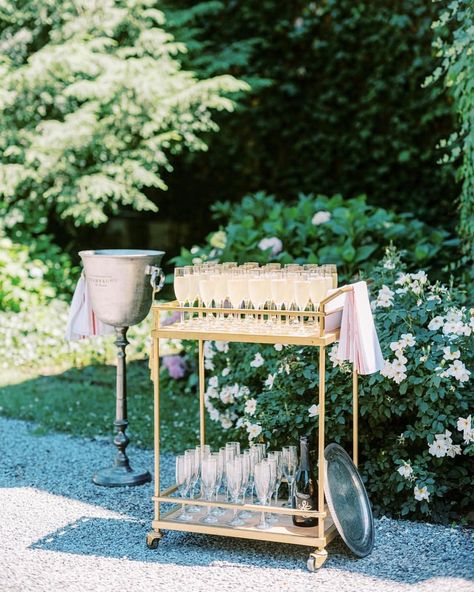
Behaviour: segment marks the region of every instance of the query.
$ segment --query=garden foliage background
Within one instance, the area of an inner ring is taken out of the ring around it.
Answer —
[[[138,228],[158,219],[189,226],[183,250],[169,253],[180,264],[207,259],[337,263],[342,282],[362,276],[374,277],[373,307],[388,365],[381,374],[362,381],[362,470],[377,512],[447,521],[463,517],[472,503],[467,462],[473,451],[472,410],[474,194],[474,50],[474,8],[468,0],[381,2],[338,0],[279,2],[272,0],[237,2],[170,0],[163,4],[152,0],[5,0],[0,7],[0,350],[2,365],[38,375],[110,361],[114,351],[110,340],[72,345],[62,340],[68,302],[79,272],[76,250],[86,242],[99,245],[106,236],[107,222],[139,210]],[[243,440],[264,437],[279,446],[292,425],[291,436],[314,431],[318,419],[309,393],[317,379],[309,351],[290,348],[261,351],[261,361],[255,348],[208,344],[207,365],[217,374],[208,387],[208,412],[221,431]],[[161,371],[171,397],[179,401],[190,397],[195,384],[194,352],[189,344],[172,345]],[[330,364],[330,417],[337,427],[336,439],[348,444],[345,414],[349,405],[344,366]],[[135,329],[133,358],[147,355],[147,324]],[[3,413],[32,418],[30,410],[4,402]],[[55,414],[54,429],[80,430],[59,414]],[[149,247],[144,231],[142,244],[121,243],[122,247]],[[97,424],[97,432],[108,433],[108,428]]]

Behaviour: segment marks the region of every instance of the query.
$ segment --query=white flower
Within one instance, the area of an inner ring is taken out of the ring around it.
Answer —
[[[236,396],[239,398],[243,396],[248,396],[250,393],[250,389],[246,386],[241,386]]]
[[[463,319],[463,311],[454,307],[453,307],[448,310],[448,311],[446,315],[446,320],[449,322],[461,322]]]
[[[323,210],[314,214],[314,215],[311,221],[313,225],[318,226],[316,225],[321,225],[327,223],[331,218],[331,213],[328,211],[323,211]]]
[[[224,430],[230,429],[231,428],[233,424],[231,420],[226,416],[221,415],[220,420],[221,425]]]
[[[199,252],[200,249],[199,246],[195,245],[190,249],[190,253],[193,254],[195,254]]]
[[[265,362],[263,357],[262,356],[258,351],[255,355],[254,359],[250,362],[250,366],[256,368],[261,367],[264,363]]]
[[[215,398],[219,398],[219,393],[217,389],[215,387],[209,386],[206,391],[204,395],[208,398],[206,399]]]
[[[452,445],[448,446],[447,452],[447,456],[453,458],[457,455],[460,454],[461,454],[461,446],[459,445],[450,444]]]
[[[217,351],[224,353],[226,353],[229,351],[229,347],[228,342],[224,341],[216,341],[215,340],[214,345]]]
[[[412,274],[411,273],[411,278],[420,282],[421,284],[425,284],[428,280],[428,278],[425,272],[423,271],[419,271],[419,272]]]
[[[400,273],[395,283],[395,284],[400,285],[404,285],[410,283],[410,274]]]
[[[225,406],[234,402],[234,397],[231,391],[230,387],[226,386],[222,390],[220,394],[220,399]]]
[[[315,417],[319,415],[319,405],[313,404],[308,410],[309,417]]]
[[[403,372],[395,372],[393,376],[393,380],[398,384],[399,384],[404,380],[407,378],[407,374]]]
[[[402,352],[403,346],[402,346],[400,341],[390,342],[390,349],[395,352],[399,351]]]
[[[458,431],[464,431],[469,430],[471,429],[471,425],[472,419],[470,414],[467,418],[463,418],[459,417],[457,421],[457,427]]]
[[[272,389],[276,375],[272,374],[269,374],[264,384],[268,389]]]
[[[245,413],[250,415],[254,415],[256,410],[256,406],[257,402],[256,399],[253,398],[246,401],[244,409]]]
[[[444,317],[440,316],[437,316],[432,319],[428,325],[428,329],[431,331],[435,331],[442,327],[444,323]]]
[[[474,428],[471,428],[471,429],[464,431],[463,436],[465,445],[466,444],[468,444],[474,441]]]
[[[209,380],[209,386],[214,387],[218,387],[218,377],[216,376],[212,376]]]
[[[235,425],[236,428],[238,429],[245,425],[245,419],[242,417],[240,417],[237,421]]]
[[[443,358],[448,361],[451,360],[459,359],[460,357],[460,351],[458,350],[452,352],[450,346],[448,346],[443,348],[443,354],[444,352]]]
[[[221,374],[224,378],[226,376],[230,373],[230,369],[231,368],[227,367],[222,370]]]
[[[389,307],[393,305],[393,299],[394,293],[388,286],[384,285],[379,291],[376,300],[376,306],[378,307],[385,308]]]
[[[428,491],[426,486],[424,486],[420,488],[418,486],[414,486],[414,496],[417,501],[420,501],[425,500],[429,501],[429,498],[430,494]]]
[[[225,232],[223,231],[218,231],[213,234],[213,235],[210,240],[210,245],[215,248],[220,249],[224,249],[226,245],[227,241],[227,236]]]
[[[262,427],[258,424],[248,424],[247,427],[247,431],[249,435],[249,440],[252,440],[259,436],[262,431]]]
[[[402,360],[398,358],[395,358],[392,363],[392,368],[395,374],[396,373],[402,373],[406,371],[406,367]]]
[[[460,382],[467,382],[471,373],[460,360],[456,359],[448,368],[445,372],[447,376],[452,376]]]
[[[212,359],[214,356],[216,352],[213,348],[212,343],[208,341],[204,341],[204,355],[205,359]]]
[[[211,407],[213,408],[208,410],[210,418],[213,421],[218,421],[220,416],[219,412],[215,407]]]
[[[259,250],[265,251],[271,249],[271,255],[276,256],[282,251],[283,247],[282,241],[276,237],[271,237],[269,238],[265,238],[261,240],[258,244]]]
[[[446,456],[448,449],[448,447],[445,441],[441,439],[435,439],[433,442],[429,447],[429,453],[434,456],[440,458]]]
[[[397,470],[400,475],[406,479],[408,479],[412,476],[413,472],[413,469],[410,463],[404,463],[404,464],[400,466]]]
[[[212,361],[212,359],[205,359],[204,364],[205,369],[212,371],[215,369],[214,364]]]
[[[278,343],[274,345],[274,349],[279,352],[282,351],[283,347],[283,344],[280,344]]]
[[[396,269],[395,268],[396,266],[394,261],[390,260],[387,260],[384,264],[384,268],[390,270]]]
[[[463,335],[464,333],[464,324],[460,321],[448,321],[444,324],[443,328],[443,332],[445,335],[449,335],[453,334],[456,335]]]
[[[386,360],[383,368],[380,372],[382,376],[384,376],[388,378],[393,378],[394,373],[393,371],[392,364],[388,361]]]
[[[395,353],[396,358],[400,364],[404,365],[407,361],[407,358],[403,355],[403,351],[401,350],[397,350]]]
[[[401,335],[400,343],[403,348],[408,346],[409,347],[414,346],[416,341],[414,337],[411,333],[407,333]]]

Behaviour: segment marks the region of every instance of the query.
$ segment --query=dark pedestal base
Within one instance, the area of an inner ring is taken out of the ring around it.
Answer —
[[[135,486],[142,485],[151,481],[151,476],[148,471],[140,470],[134,470],[128,467],[123,467],[118,466],[114,467],[102,469],[95,473],[92,480],[96,485],[107,487],[112,487]]]

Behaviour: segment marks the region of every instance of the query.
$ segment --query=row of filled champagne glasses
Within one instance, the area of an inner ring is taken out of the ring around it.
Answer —
[[[206,308],[222,308],[226,307],[257,311],[276,309],[281,310],[317,310],[321,301],[325,298],[330,290],[337,287],[337,269],[335,265],[327,265],[319,266],[311,264],[301,266],[297,264],[288,264],[283,267],[278,263],[273,263],[260,267],[255,263],[250,262],[239,266],[234,262],[219,264],[207,264],[175,268],[174,286],[176,296],[180,306],[193,305],[196,301],[203,304]],[[226,316],[221,312],[217,317],[211,316],[205,319],[207,323],[211,320],[221,324],[226,320],[241,325],[256,319],[254,314],[246,315],[242,318],[238,315]],[[278,317],[270,317],[273,322],[277,321]],[[263,314],[260,314],[260,321],[263,322]],[[288,316],[286,322],[291,323]],[[293,320],[298,323],[298,319]]]
[[[239,442],[229,442],[217,452],[212,452],[210,446],[206,445],[186,450],[185,453],[176,457],[176,481],[180,495],[184,498],[197,499],[195,495],[207,501],[215,501],[224,497],[235,504],[244,504],[247,500],[254,503],[254,492],[260,505],[270,505],[273,497],[277,505],[279,489],[283,479],[287,480],[290,494],[286,506],[291,506],[291,493],[298,463],[296,446],[285,447],[280,451],[266,451],[265,444],[256,444],[241,452]],[[202,523],[212,524],[218,522],[220,516],[226,513],[224,508],[207,506],[207,514],[199,519]],[[241,526],[251,516],[251,512],[234,510],[227,523],[232,526]],[[199,506],[182,504],[182,509],[178,519],[184,521],[194,520],[194,514],[201,513]],[[258,528],[265,529],[278,520],[276,516],[262,512]]]

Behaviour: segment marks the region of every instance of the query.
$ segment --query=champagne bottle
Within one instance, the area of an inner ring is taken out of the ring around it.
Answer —
[[[307,510],[317,510],[317,498],[316,489],[309,457],[307,437],[300,437],[300,461],[293,487],[292,507],[296,509]],[[303,515],[293,515],[293,525],[301,527],[312,527],[317,525],[317,518]]]

